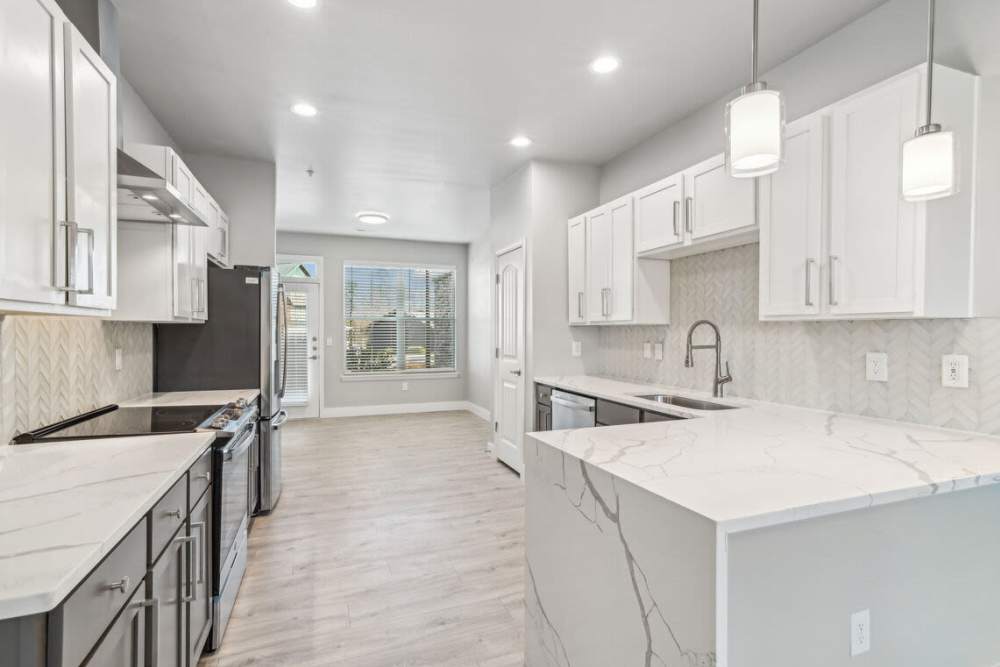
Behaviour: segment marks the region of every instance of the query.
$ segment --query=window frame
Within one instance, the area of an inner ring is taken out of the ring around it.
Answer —
[[[341,270],[340,301],[341,338],[340,360],[342,381],[368,381],[410,379],[416,380],[427,379],[447,379],[461,377],[460,360],[461,347],[459,329],[461,318],[459,276],[458,265],[427,262],[393,262],[369,260],[343,260]],[[347,272],[350,267],[389,268],[443,271],[451,272],[453,278],[454,300],[453,327],[453,367],[445,369],[412,369],[354,372],[347,370],[346,303]]]

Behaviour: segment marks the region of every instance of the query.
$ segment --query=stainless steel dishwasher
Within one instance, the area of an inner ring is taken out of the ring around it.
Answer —
[[[552,408],[552,430],[595,427],[595,409],[596,403],[595,399],[553,389],[551,396]]]

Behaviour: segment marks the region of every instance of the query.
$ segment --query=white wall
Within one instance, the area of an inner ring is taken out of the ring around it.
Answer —
[[[276,241],[276,183],[275,164],[271,162],[194,153],[185,153],[184,160],[196,177],[219,203],[230,218],[230,255],[232,263],[243,265],[270,266],[275,263]]]
[[[122,126],[120,130],[125,146],[131,143],[139,143],[169,146],[180,153],[179,146],[170,135],[131,85],[125,78],[121,77],[119,81],[119,98],[120,120]]]
[[[465,366],[467,339],[466,319],[463,308],[467,301],[467,245],[346,236],[278,232],[278,253],[322,256],[324,260],[323,292],[325,337],[333,337],[333,347],[323,346],[325,384],[324,391],[325,408],[329,409],[421,403],[457,402],[466,400]],[[345,261],[411,262],[455,266],[457,270],[456,301],[458,309],[456,320],[458,377],[436,378],[427,376],[359,381],[355,379],[343,380],[343,266]],[[401,386],[404,380],[409,384],[409,391],[402,391]]]

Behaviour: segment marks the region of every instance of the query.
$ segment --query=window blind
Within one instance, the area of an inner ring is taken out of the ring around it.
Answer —
[[[309,314],[307,308],[307,297],[306,293],[286,284],[286,294],[289,302],[287,335],[288,345],[286,389],[283,403],[291,405],[305,405],[309,398],[309,374],[308,370],[309,358]]]
[[[454,371],[456,367],[456,299],[455,270],[450,268],[410,266],[382,266],[344,263],[344,336],[345,372],[349,374],[384,374],[437,371]]]

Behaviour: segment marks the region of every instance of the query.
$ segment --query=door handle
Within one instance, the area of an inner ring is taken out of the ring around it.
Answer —
[[[522,375],[522,373],[521,369],[516,369],[509,371],[511,375],[520,376]]]
[[[685,231],[690,234],[693,233],[693,197],[685,197]]]
[[[813,258],[807,258],[805,265],[805,305],[810,307],[814,305],[812,298],[812,269],[816,262]]]
[[[679,224],[679,220],[680,200],[674,200],[672,209],[673,217],[672,223],[673,229],[673,233],[675,237],[680,237]]]

